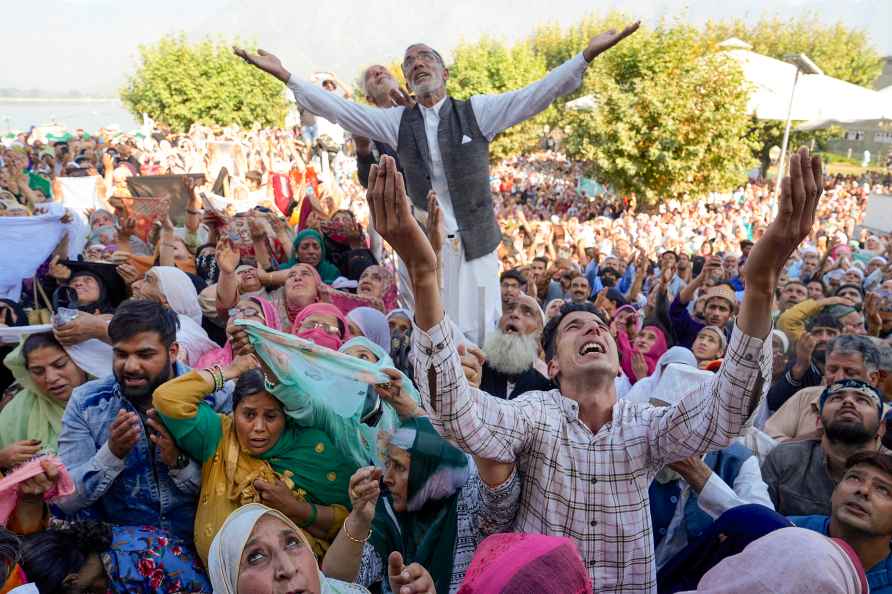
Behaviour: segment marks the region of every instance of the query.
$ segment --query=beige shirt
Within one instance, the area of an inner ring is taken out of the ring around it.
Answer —
[[[764,432],[777,441],[782,442],[812,434],[819,430],[819,398],[825,386],[814,386],[801,389],[785,402],[768,420],[764,428]]]

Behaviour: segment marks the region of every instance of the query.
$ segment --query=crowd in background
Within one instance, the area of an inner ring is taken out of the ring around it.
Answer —
[[[3,361],[0,427],[2,593],[30,582],[41,592],[262,592],[279,548],[296,550],[293,573],[310,576],[302,587],[314,592],[393,591],[412,586],[438,592],[591,591],[589,576],[572,539],[511,533],[521,484],[442,439],[425,415],[412,358],[413,313],[398,290],[396,260],[374,231],[349,137],[307,115],[291,129],[248,130],[194,125],[186,134],[148,128],[137,134],[36,129],[4,140],[0,156],[0,321]],[[828,177],[814,232],[788,262],[773,302],[773,380],[735,445],[661,468],[649,489],[659,592],[808,591],[752,588],[745,575],[755,563],[775,577],[798,571],[797,560],[816,566],[814,592],[892,592],[892,456],[884,445],[892,382],[892,238],[860,228],[869,194],[892,194],[892,179]],[[674,406],[690,387],[708,381],[723,363],[742,298],[747,255],[777,211],[772,180],[751,180],[729,193],[667,199],[651,209],[599,185],[590,195],[582,165],[552,150],[506,159],[492,167],[491,187],[502,232],[501,317],[479,345],[462,336],[465,380],[494,398],[515,399],[527,391],[553,389],[543,329],[565,304],[592,303],[607,315],[621,362],[616,387],[620,400]],[[166,177],[184,198],[136,195],[133,178]],[[506,566],[514,564],[518,581],[505,585]],[[36,257],[35,273],[12,275]]]

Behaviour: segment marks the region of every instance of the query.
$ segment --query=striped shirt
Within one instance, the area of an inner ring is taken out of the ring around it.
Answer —
[[[649,483],[663,465],[727,446],[738,433],[769,382],[771,367],[771,342],[747,336],[735,326],[723,366],[712,380],[693,389],[674,406],[661,408],[621,401],[614,404],[612,420],[594,433],[578,417],[578,403],[562,396],[559,390],[532,391],[508,402],[468,386],[448,323],[442,321],[426,332],[416,327],[413,332],[415,375],[425,407],[439,433],[464,451],[487,459],[516,463],[523,484],[513,527],[514,531],[573,537],[593,579],[594,591],[601,593],[656,593],[656,576],[648,494]]]

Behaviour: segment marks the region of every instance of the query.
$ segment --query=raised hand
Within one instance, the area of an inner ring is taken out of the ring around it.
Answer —
[[[587,62],[591,62],[597,56],[615,45],[638,30],[641,21],[636,21],[626,27],[618,33],[613,29],[603,32],[591,39],[587,48],[583,51],[583,55]]]
[[[234,249],[230,240],[223,239],[217,242],[215,257],[216,261],[221,273],[228,274],[233,274],[238,266],[240,259],[240,252]]]
[[[413,97],[410,96],[406,89],[402,88],[395,88],[390,90],[389,96],[394,106],[402,106],[410,109],[414,107],[416,102]]]
[[[348,493],[350,498],[352,510],[351,514],[357,522],[362,523],[363,530],[359,532],[363,534],[368,531],[368,527],[374,518],[376,504],[380,495],[380,480],[383,474],[381,469],[372,466],[358,469],[350,479]]]
[[[119,410],[116,417],[111,426],[107,445],[111,453],[120,460],[126,458],[129,453],[139,440],[142,430],[142,426],[136,413]]]
[[[394,249],[406,264],[413,281],[421,276],[429,274],[436,278],[437,266],[437,255],[425,233],[412,215],[405,189],[403,177],[396,169],[395,161],[387,155],[381,157],[380,164],[371,166],[367,196],[374,228]]]
[[[432,247],[437,255],[441,252],[445,237],[445,229],[443,215],[438,201],[436,192],[431,190],[428,195],[428,204],[427,235]]]
[[[799,152],[790,156],[789,175],[782,180],[777,216],[753,247],[744,267],[744,271],[747,294],[756,291],[769,295],[777,285],[777,281],[786,262],[795,249],[810,233],[814,224],[816,208],[823,190],[822,162],[818,156],[810,156],[808,149],[803,147]]]
[[[388,575],[391,591],[395,594],[436,594],[436,589],[432,578],[427,570],[420,563],[415,563],[405,566],[401,552],[395,551],[388,556]]]
[[[280,59],[274,55],[267,52],[259,48],[256,54],[252,54],[245,49],[233,46],[233,52],[246,62],[274,76],[283,82],[287,83],[291,76],[289,71],[284,68]]]
[[[374,386],[375,390],[382,399],[387,402],[394,408],[401,419],[411,418],[417,416],[419,412],[419,408],[412,396],[408,393],[403,385],[402,376],[399,371],[392,369],[383,369],[383,372],[391,379],[387,384],[378,384]]]

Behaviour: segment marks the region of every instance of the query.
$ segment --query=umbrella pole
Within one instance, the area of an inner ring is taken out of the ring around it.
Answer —
[[[791,125],[791,117],[794,98],[800,72],[797,66],[789,102],[784,133],[782,142],[781,153],[778,164],[778,170],[775,188],[775,196],[779,196],[782,181],[784,174],[784,167]]]

